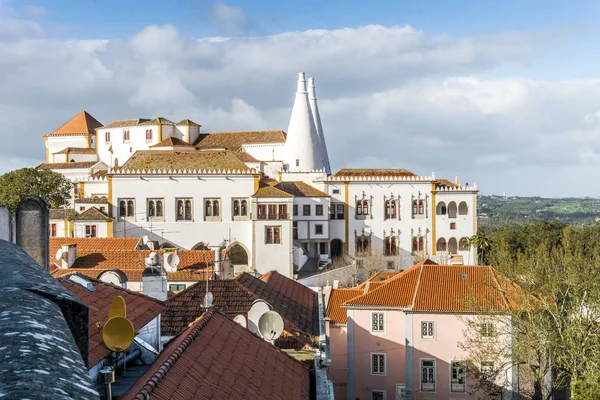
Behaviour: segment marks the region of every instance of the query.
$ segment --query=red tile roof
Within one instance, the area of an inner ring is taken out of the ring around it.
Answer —
[[[384,281],[400,273],[401,272],[378,272],[378,273],[364,282],[357,286],[357,288],[359,288],[364,289],[367,285],[367,284],[371,285],[372,282],[379,282]]]
[[[180,335],[167,345],[157,360],[135,383],[121,398],[126,399],[176,399],[180,400],[205,399],[228,399],[232,400],[261,399],[310,399],[310,381],[308,369],[299,362],[231,320],[214,308],[210,308]]]
[[[267,285],[276,291],[291,299],[295,302],[307,308],[317,307],[315,294],[316,292],[309,288],[292,279],[287,278],[276,271],[269,271],[261,276],[260,280],[267,283]]]
[[[326,316],[330,319],[332,324],[346,324],[347,320],[347,310],[341,307],[341,305],[349,300],[364,294],[364,289],[350,288],[352,289],[333,289],[329,299],[326,311]]]
[[[133,170],[154,169],[210,169],[235,170],[248,171],[248,167],[231,151],[210,151],[212,150],[200,151],[192,149],[190,150],[165,150],[161,151],[145,150],[138,150],[131,156],[121,168],[121,172],[129,169]]]
[[[90,280],[96,289],[95,291],[90,291],[66,278],[59,279],[59,283],[72,293],[88,306],[89,312],[88,320],[89,354],[88,359],[90,368],[98,363],[109,355],[110,351],[103,343],[101,330],[96,327],[97,322],[104,324],[108,321],[108,313],[110,305],[114,298],[121,295],[125,300],[126,306],[126,316],[132,323],[135,329],[139,330],[159,315],[165,308],[162,302],[153,298],[118,287],[98,280],[85,277],[86,279]]]
[[[95,134],[95,129],[100,127],[103,125],[84,110],[83,110],[59,128],[47,136],[61,136],[84,135],[91,135]]]

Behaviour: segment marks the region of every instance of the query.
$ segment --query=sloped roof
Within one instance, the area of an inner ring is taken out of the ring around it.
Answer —
[[[78,162],[56,163],[42,163],[35,168],[39,169],[49,169],[53,170],[66,169],[88,169],[99,163],[99,161],[88,161],[84,162]]]
[[[361,295],[364,293],[364,289],[353,288],[348,289],[333,289],[329,299],[326,311],[326,316],[331,319],[331,323],[338,324],[346,324],[347,320],[347,310],[341,307],[342,304],[353,298]]]
[[[299,362],[231,320],[214,308],[207,311],[166,347],[155,362],[133,385],[121,398],[126,399],[172,399],[174,394],[180,400],[225,398],[235,400],[258,399],[310,399],[310,379],[308,369]]]
[[[365,286],[369,283],[371,284],[375,282],[379,282],[384,281],[400,273],[395,271],[393,272],[379,272],[375,275],[364,282],[357,286],[357,288],[365,288]]]
[[[455,183],[446,179],[439,179],[436,181],[437,185],[437,186],[448,187],[458,187],[460,186]]]
[[[78,254],[83,254],[98,251],[131,251],[135,249],[140,239],[138,238],[63,238],[51,237],[49,241],[50,263],[55,261],[54,257],[56,252],[62,245],[71,244],[76,244],[77,248]]]
[[[167,138],[156,144],[152,146],[150,146],[150,148],[161,147],[171,147],[180,146],[189,147],[193,148],[194,146],[187,142],[178,138],[174,137],[167,137]]]
[[[275,130],[273,131],[260,131],[238,132],[227,132],[204,134],[200,135],[199,140],[196,144],[196,147],[205,149],[216,148],[222,148],[230,150],[239,151],[243,145],[257,144],[286,143],[286,133],[281,130]]]
[[[261,281],[266,282],[269,287],[285,296],[290,298],[295,302],[310,309],[319,305],[315,303],[316,299],[314,295],[315,291],[292,279],[286,277],[274,270],[263,274],[260,278]]]
[[[287,182],[282,182],[278,183],[275,187],[279,189],[296,197],[329,197],[327,194],[301,181],[289,181]]]
[[[105,204],[109,203],[107,197],[103,196],[101,197],[92,197],[78,198],[74,200],[75,203],[80,204]]]
[[[137,125],[143,126],[152,125],[175,125],[175,123],[163,117],[156,117],[156,118],[149,120],[141,122]]]
[[[64,220],[73,221],[77,215],[77,212],[73,209],[50,209],[49,212],[49,219],[52,220]]]
[[[258,189],[252,196],[253,197],[293,197],[292,195],[277,188],[273,186],[263,186]]]
[[[91,135],[95,133],[95,129],[100,127],[103,125],[92,116],[84,110],[83,110],[59,128],[47,136],[63,136],[86,135]]]
[[[259,162],[259,160],[258,160],[250,154],[242,151],[242,152],[237,153],[237,156],[244,162]]]
[[[94,207],[90,207],[85,211],[81,213],[74,218],[75,221],[104,221],[108,222],[113,220],[105,214]]]
[[[117,120],[110,123],[106,125],[102,126],[102,129],[113,128],[128,127],[141,125],[141,124],[146,122],[150,120],[149,119],[143,118],[138,118],[136,119],[131,119]]]
[[[103,343],[101,330],[96,327],[97,322],[103,324],[107,323],[109,307],[115,297],[121,296],[125,299],[126,307],[126,315],[136,330],[140,330],[162,312],[165,308],[163,302],[142,294],[134,292],[94,279],[83,276],[90,281],[97,290],[90,291],[83,287],[74,283],[67,277],[59,279],[59,283],[89,307],[88,330],[89,340],[88,344],[89,350],[88,359],[90,368],[98,363],[109,355],[110,351]]]
[[[52,154],[96,154],[96,149],[90,148],[89,148],[68,147],[64,149],[54,153]]]
[[[204,169],[239,169],[245,171],[249,169],[232,151],[205,151],[189,150],[159,151],[145,150],[135,152],[131,158],[121,167],[121,170],[134,169]]]
[[[196,126],[201,127],[201,125],[189,119],[184,119],[182,120],[175,125],[179,126]]]
[[[408,170],[404,169],[366,169],[344,168],[332,174],[333,177],[340,177],[342,176],[347,177],[370,177],[374,176],[407,177],[417,176],[416,174]]]
[[[505,278],[497,278],[500,274],[491,267],[487,266],[443,265],[422,262],[383,282],[380,287],[363,295],[347,301],[343,306],[350,307],[406,307],[413,311],[432,312],[468,312],[491,311],[497,312],[521,308],[524,295],[517,287]],[[510,284],[501,286],[500,281]]]
[[[274,179],[270,178],[261,178],[259,182],[260,187],[267,186],[276,186],[278,182]]]

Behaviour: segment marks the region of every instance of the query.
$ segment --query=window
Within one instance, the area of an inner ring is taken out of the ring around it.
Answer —
[[[385,400],[386,398],[386,394],[385,390],[372,390],[371,395],[371,400]]]
[[[296,167],[299,167],[300,163],[300,160],[298,159],[296,159]]]
[[[393,219],[397,218],[397,204],[395,200],[386,200],[385,203],[385,208],[384,219]]]
[[[298,223],[299,222],[295,221],[293,223],[293,239],[296,240],[298,239]]]
[[[424,201],[420,200],[419,202],[418,213],[419,215],[423,215],[424,213]]]
[[[424,251],[424,239],[421,235],[420,237],[413,237],[412,242],[412,252],[419,252]]]
[[[340,194],[340,189],[333,189],[333,194]]]
[[[269,204],[268,207],[268,219],[273,220],[277,219],[277,212],[278,206],[275,204]]]
[[[372,361],[371,359],[372,367],[372,374],[375,375],[385,375],[385,354],[376,353],[372,353]]]
[[[339,204],[331,204],[330,209],[330,218],[333,220],[337,219],[339,220],[343,220],[344,218],[344,204],[337,203]]]
[[[265,204],[261,204],[257,206],[258,218],[259,220],[263,220],[267,219],[267,207]]]
[[[436,211],[437,215],[446,215],[447,210],[446,205],[444,202],[439,202],[436,208]]]
[[[311,214],[311,209],[310,205],[303,205],[303,216],[310,216]]]
[[[205,220],[210,221],[220,221],[220,199],[204,199],[205,211]]]
[[[321,224],[316,224],[315,227],[315,234],[318,235],[323,235],[323,225]]]
[[[153,199],[147,199],[147,220],[156,219],[164,219],[164,209],[163,205],[164,203],[164,199]]]
[[[105,133],[105,142],[106,144],[110,144],[111,142],[110,132],[108,131],[106,132]]]
[[[99,208],[101,212],[106,213],[106,207],[104,206],[100,206],[100,208]]]
[[[412,203],[412,213],[413,217],[417,215],[418,213],[418,203],[415,199]]]
[[[283,219],[288,219],[289,217],[287,211],[287,204],[280,204],[278,207],[278,216],[280,220]]]
[[[191,221],[193,218],[193,214],[192,199],[188,198],[180,198],[176,200],[176,221]]]
[[[148,143],[152,142],[153,136],[153,132],[150,128],[149,130],[146,130],[146,143]]]
[[[86,237],[96,237],[97,235],[97,226],[95,225],[86,225],[85,227],[86,233]]]
[[[80,206],[79,209],[80,213],[81,212],[85,211],[85,206]]]
[[[455,222],[451,222],[450,225],[450,230],[455,230],[456,228],[456,224]]]
[[[424,339],[434,339],[435,337],[435,323],[432,321],[422,321],[421,324],[421,338]]]
[[[455,202],[453,201],[448,204],[448,208],[447,210],[449,219],[450,218],[456,218],[457,216],[457,206]]]
[[[52,237],[56,237],[57,235],[57,225],[58,224],[54,223],[50,225],[50,236]]]
[[[467,215],[468,213],[468,208],[467,203],[463,201],[464,202],[460,202],[458,208],[458,215]]]
[[[315,215],[320,216],[324,215],[323,214],[323,205],[316,205],[315,214]]]
[[[134,199],[118,199],[119,209],[119,218],[133,218],[135,215],[135,204]]]
[[[169,284],[169,291],[180,291],[185,289],[186,287],[186,285],[184,284]]]
[[[247,212],[248,205],[247,200],[243,199],[234,199],[232,204],[233,210],[233,216],[236,217],[244,217],[248,215]]]
[[[337,204],[336,208],[337,210],[337,218],[338,220],[342,220],[345,219],[344,205],[342,204]]]
[[[495,326],[491,323],[481,323],[479,327],[480,335],[485,338],[491,338],[495,336],[496,335],[496,331]]]
[[[494,363],[490,361],[482,361],[480,371],[484,378],[489,380],[493,379],[495,373],[494,372]]]
[[[466,366],[464,361],[451,361],[451,386],[450,391],[456,393],[466,393]]]
[[[123,133],[123,143],[129,143],[130,141],[130,134],[129,130],[124,130]]]
[[[327,255],[328,253],[328,248],[327,243],[322,242],[320,243],[319,244],[319,254],[323,255]]]
[[[297,216],[298,214],[298,205],[293,205],[293,216]]]
[[[364,261],[362,260],[356,260],[356,264],[357,268],[363,268],[364,266]]]
[[[436,374],[435,367],[435,360],[421,360],[421,391],[433,392],[436,390],[435,381]]]
[[[377,312],[373,312],[372,315],[372,332],[376,332],[381,333],[385,332],[384,327],[384,313]]]
[[[392,270],[396,269],[395,268],[395,262],[393,261],[388,261],[387,264],[387,269]]]
[[[358,200],[356,204],[356,216],[365,216],[369,215],[369,204],[368,200]]]
[[[386,237],[384,240],[384,247],[383,251],[385,256],[396,256],[398,252],[397,240],[396,237]]]
[[[370,241],[366,236],[362,236],[357,238],[356,243],[356,251],[357,255],[366,255],[370,254]]]
[[[331,220],[335,220],[336,218],[336,206],[335,204],[331,204],[330,207],[330,218]]]
[[[281,244],[281,229],[280,225],[275,227],[271,226],[269,227],[265,227],[266,232],[265,234],[266,240],[266,244]]]

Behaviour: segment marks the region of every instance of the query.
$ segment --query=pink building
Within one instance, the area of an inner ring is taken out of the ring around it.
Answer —
[[[474,391],[474,382],[467,379],[466,368],[467,353],[458,345],[465,340],[466,321],[483,310],[497,314],[515,307],[514,296],[503,291],[499,282],[507,282],[494,268],[484,266],[440,265],[426,260],[395,276],[377,284],[370,290],[366,287],[351,289],[333,289],[327,311],[332,363],[328,373],[336,389],[336,399],[373,400],[417,399],[422,400],[459,400],[480,398]],[[517,368],[503,367],[497,379],[503,399],[516,399]],[[483,340],[503,340],[495,335],[496,328],[493,323],[480,323],[478,331]],[[501,360],[483,360],[477,367],[484,371],[498,366]]]

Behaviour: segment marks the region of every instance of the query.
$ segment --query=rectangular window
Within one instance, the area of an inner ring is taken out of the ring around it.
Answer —
[[[258,218],[259,220],[263,220],[267,219],[267,206],[264,204],[260,204],[257,209],[258,211]]]
[[[287,205],[285,204],[280,204],[278,208],[279,215],[278,216],[279,219],[288,219],[289,217],[287,211]]]
[[[456,224],[455,222],[451,222],[450,224],[450,228],[451,230],[455,230],[456,228]]]
[[[50,236],[52,237],[56,237],[57,235],[57,225],[58,224],[54,223],[50,225]]]
[[[364,261],[362,260],[356,260],[356,264],[357,268],[363,268],[364,266]]]
[[[435,323],[432,321],[422,321],[421,324],[421,338],[424,339],[434,339],[435,337]]]
[[[340,189],[333,189],[333,194],[340,194]]]
[[[385,354],[377,353],[372,353],[371,361],[372,373],[374,375],[385,375]]]
[[[270,227],[265,227],[265,232],[266,244],[281,244],[281,227],[279,226],[274,227],[272,226],[268,226]]]
[[[124,219],[126,218],[135,220],[135,200],[132,198],[118,198],[118,214],[119,218]]]
[[[323,214],[323,205],[316,205],[316,208],[315,215],[320,216],[324,215]]]
[[[180,291],[185,289],[186,287],[186,285],[184,284],[169,284],[169,291]]]
[[[164,219],[164,199],[160,198],[148,198],[147,201],[147,220],[160,219]]]
[[[385,390],[372,390],[371,400],[384,400],[386,399],[385,394],[386,394]]]
[[[123,143],[129,143],[130,141],[130,134],[129,130],[124,130],[123,133]]]
[[[152,129],[148,129],[147,131],[146,129],[146,143],[151,143],[153,138],[153,133]]]
[[[318,235],[322,235],[323,233],[323,225],[321,224],[316,224],[315,227],[315,234]]]
[[[451,386],[450,391],[454,393],[466,393],[466,367],[464,361],[451,361]]]
[[[85,211],[85,206],[80,206],[79,209],[80,213],[81,212]]]
[[[293,205],[293,215],[296,216],[298,215],[298,205]]]
[[[298,239],[298,225],[297,221],[294,221],[293,224],[293,239],[296,240]]]
[[[321,242],[319,245],[319,253],[322,255],[326,255],[328,254],[327,243]]]
[[[278,206],[275,204],[269,204],[268,207],[268,219],[271,220],[276,220],[277,218],[277,214]]]
[[[338,220],[342,220],[345,218],[344,215],[345,214],[344,209],[344,205],[342,204],[338,204],[336,205],[337,211],[337,218]]]
[[[482,323],[479,328],[481,336],[485,338],[491,338],[495,336],[496,334],[495,326],[491,323]]]
[[[436,388],[436,379],[435,360],[421,360],[421,391],[430,392],[435,392]]]
[[[387,264],[387,269],[392,270],[396,269],[395,268],[395,262],[393,261],[388,261]]]
[[[193,200],[190,198],[176,198],[176,221],[193,221]]]
[[[298,159],[296,159],[296,167],[299,167],[300,163],[300,160]]]
[[[110,132],[105,132],[105,142],[106,144],[110,144],[111,142]]]
[[[97,235],[97,226],[95,225],[87,225],[85,226],[86,232],[86,237],[96,237]]]
[[[330,207],[330,218],[331,220],[335,220],[336,218],[336,208],[335,204],[331,204]]]
[[[490,361],[482,361],[481,363],[481,367],[480,371],[484,378],[488,380],[492,380],[494,376],[494,363]]]
[[[384,327],[384,313],[374,312],[372,314],[372,332],[376,332],[380,333],[385,332]]]
[[[310,205],[303,205],[303,216],[310,216],[311,214],[311,209]]]

